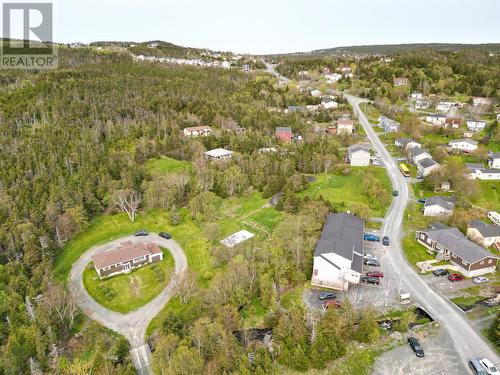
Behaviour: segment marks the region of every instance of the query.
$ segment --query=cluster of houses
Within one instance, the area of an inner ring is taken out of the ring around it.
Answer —
[[[429,151],[426,150],[421,147],[421,144],[409,138],[399,138],[395,140],[395,146],[403,150],[407,154],[409,162],[415,165],[417,168],[418,175],[421,177],[426,177],[436,169],[440,168],[440,164],[433,159]]]
[[[345,134],[349,135],[354,133],[355,129],[355,125],[354,120],[352,120],[349,116],[345,115],[343,115],[338,119],[336,123],[329,126],[327,130],[327,134],[338,135]]]
[[[135,61],[143,61],[163,63],[194,66],[201,67],[211,67],[227,69],[231,68],[231,62],[226,60],[221,61],[217,60],[209,61],[201,59],[189,59],[185,58],[165,57],[160,57],[148,55],[148,56],[143,55],[139,55],[135,57]]]
[[[468,173],[467,177],[470,179],[489,180],[500,180],[500,152],[491,152],[489,160],[487,166],[481,163],[465,163]]]

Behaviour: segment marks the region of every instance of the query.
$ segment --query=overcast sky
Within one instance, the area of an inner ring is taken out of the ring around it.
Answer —
[[[162,40],[185,46],[199,47],[244,53],[275,53],[313,50],[338,46],[427,42],[480,43],[500,42],[500,0],[290,0],[133,0],[54,0],[55,26],[55,42],[88,42],[100,40],[139,41]]]

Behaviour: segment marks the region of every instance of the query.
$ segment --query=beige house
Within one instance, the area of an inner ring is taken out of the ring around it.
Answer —
[[[370,163],[370,148],[363,145],[357,144],[349,147],[348,150],[348,156],[349,162],[351,166],[368,166]]]
[[[500,226],[493,224],[487,224],[479,220],[473,220],[469,225],[467,231],[467,236],[475,242],[479,244],[484,247],[488,247],[494,245],[500,245]]]

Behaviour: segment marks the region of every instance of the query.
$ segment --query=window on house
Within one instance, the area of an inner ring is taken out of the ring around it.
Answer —
[[[489,259],[488,262],[490,264],[493,262],[492,259]]]
[[[484,261],[480,261],[480,265],[483,265],[484,263]]]
[[[318,274],[318,269],[314,269],[314,273],[313,271],[314,276],[317,276]]]

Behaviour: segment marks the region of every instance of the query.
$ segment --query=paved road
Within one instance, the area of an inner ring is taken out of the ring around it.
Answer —
[[[187,259],[180,245],[173,239],[164,239],[155,234],[142,237],[128,236],[101,245],[92,247],[79,258],[72,266],[69,282],[70,288],[79,306],[86,315],[125,337],[129,341],[132,360],[139,374],[150,374],[150,353],[149,348],[145,343],[146,329],[153,318],[162,310],[165,305],[174,295],[176,291],[176,282],[184,276],[187,269]],[[136,310],[126,314],[115,312],[105,308],[92,299],[84,287],[82,275],[87,265],[91,260],[91,256],[115,248],[124,241],[156,243],[160,247],[168,249],[173,256],[175,263],[174,275],[166,287],[160,294],[147,304]]]
[[[399,195],[394,199],[386,215],[386,219],[382,229],[382,234],[387,235],[391,238],[391,245],[385,261],[387,267],[391,267],[396,272],[401,273],[401,289],[398,284],[397,290],[409,292],[413,299],[417,300],[433,317],[438,319],[447,330],[461,360],[465,362],[473,357],[486,356],[495,363],[499,364],[499,357],[490,347],[479,333],[475,331],[465,316],[458,309],[447,302],[427,285],[407,263],[403,255],[401,247],[402,221],[405,208],[409,200],[409,189],[404,177],[400,173],[394,161],[384,145],[378,137],[358,105],[365,100],[349,95],[345,95],[359,119],[373,146],[380,155],[388,171],[394,189],[399,191]]]
[[[290,79],[282,75],[275,70],[275,65],[268,63],[265,62],[266,70],[270,73],[275,76],[279,79],[287,83],[290,82]]]

